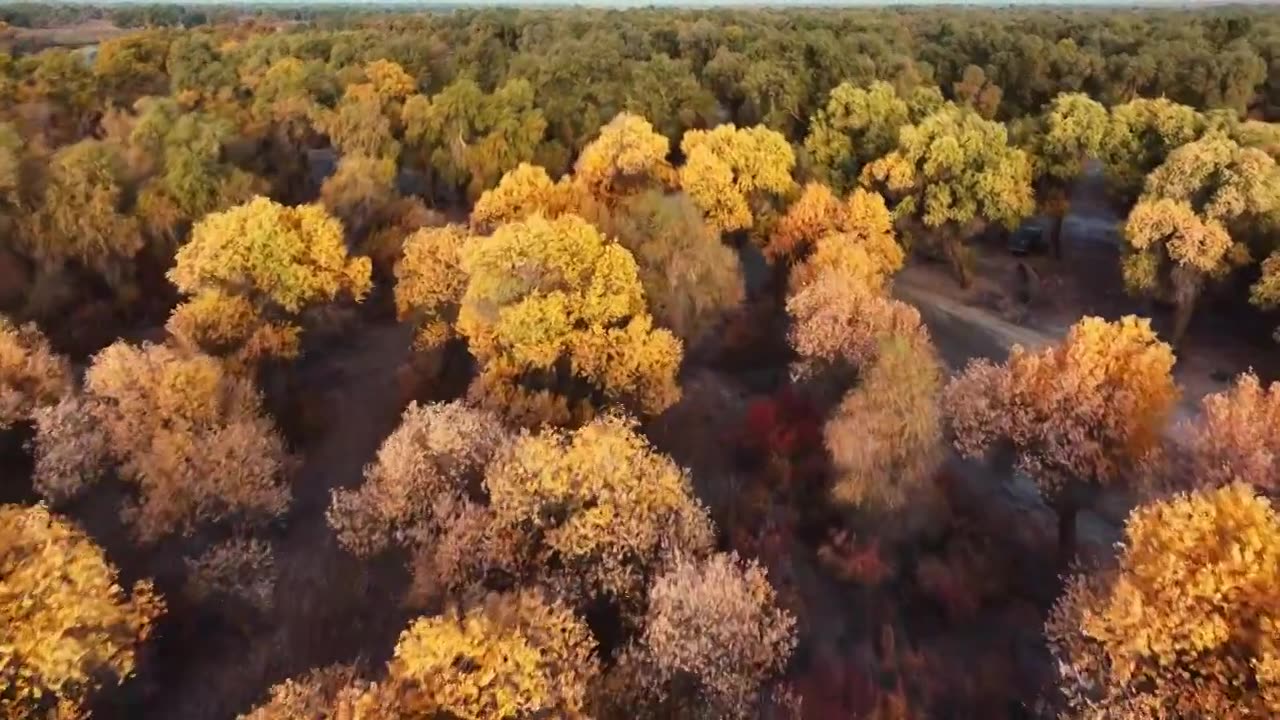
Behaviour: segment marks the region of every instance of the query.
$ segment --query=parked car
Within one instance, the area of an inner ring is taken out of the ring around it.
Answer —
[[[1008,248],[1011,253],[1019,256],[1042,252],[1046,249],[1045,233],[1047,228],[1047,223],[1041,218],[1036,217],[1029,220],[1024,223],[1011,234],[1008,241]]]

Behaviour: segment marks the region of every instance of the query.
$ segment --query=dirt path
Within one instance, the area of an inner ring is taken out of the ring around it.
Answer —
[[[406,357],[412,334],[404,327],[382,325],[353,330],[348,344],[302,362],[298,370],[303,390],[320,406],[326,423],[316,439],[300,449],[305,459],[294,481],[294,500],[283,531],[274,544],[278,577],[274,610],[242,633],[209,631],[200,633],[203,647],[189,649],[189,660],[147,708],[150,717],[225,720],[245,711],[262,700],[273,683],[334,662],[381,662],[382,657],[361,657],[364,648],[390,648],[405,619],[398,603],[404,578],[398,563],[357,560],[338,548],[324,516],[332,489],[359,484],[364,465],[372,460],[383,439],[394,429],[400,414],[400,395],[394,372]]]

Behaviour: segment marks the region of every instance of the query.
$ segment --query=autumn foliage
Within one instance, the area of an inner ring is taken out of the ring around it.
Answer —
[[[1280,712],[1275,646],[1280,637],[1275,614],[1280,590],[1280,520],[1270,502],[1242,483],[1162,500],[1134,510],[1127,522],[1116,568],[1072,577],[1046,625],[1046,635],[1060,666],[1062,692],[1075,717],[1103,719],[1117,717],[1264,718]]]
[[[127,595],[117,582],[115,569],[107,560],[102,549],[75,526],[39,507],[0,506],[0,612],[4,615],[0,628],[0,717],[16,720],[46,716],[75,717],[91,694],[108,680],[118,683],[134,673],[140,647],[152,632],[155,619],[164,611],[164,603],[149,582],[138,582]]]

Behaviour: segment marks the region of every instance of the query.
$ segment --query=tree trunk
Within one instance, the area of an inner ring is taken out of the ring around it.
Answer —
[[[968,258],[960,238],[953,233],[949,233],[943,237],[942,243],[945,255],[962,288],[968,289],[972,284],[972,276]]]
[[[1174,281],[1174,290],[1175,310],[1174,325],[1171,336],[1171,343],[1176,347],[1181,343],[1189,327],[1198,298],[1200,290],[1200,281],[1199,277],[1190,272],[1180,273],[1175,270]]]

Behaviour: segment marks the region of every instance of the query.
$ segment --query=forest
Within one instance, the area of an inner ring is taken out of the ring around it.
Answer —
[[[356,7],[18,4],[0,11],[0,720],[534,720],[540,718],[810,720],[1263,720],[1280,717],[1280,30],[1280,10],[970,9],[360,9]]]

